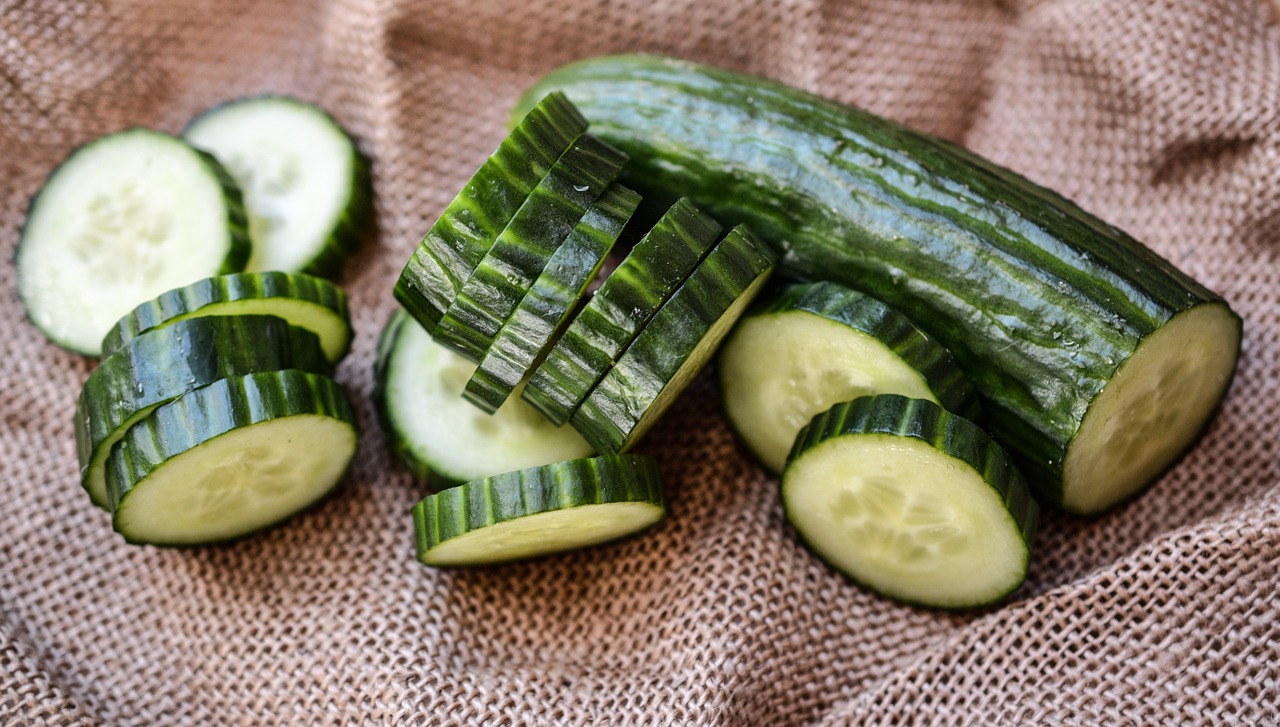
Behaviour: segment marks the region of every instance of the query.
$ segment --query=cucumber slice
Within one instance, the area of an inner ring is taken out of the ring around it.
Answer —
[[[842,401],[880,393],[896,393],[929,400],[972,420],[978,409],[973,389],[948,351],[895,310],[869,296],[830,282],[789,286],[741,319],[725,342],[718,357],[719,380],[727,418],[744,443],[771,472],[780,473],[798,432],[817,414]]]
[[[431,332],[496,238],[555,162],[587,128],[587,122],[561,93],[553,92],[534,105],[442,213],[407,262],[394,287],[394,296],[424,328]]]
[[[665,505],[656,461],[647,457],[628,455],[574,460],[500,474],[431,495],[415,505],[413,515],[418,557],[425,565],[450,567],[487,565],[542,556],[587,547],[629,536],[657,524],[665,515]]]
[[[718,345],[762,288],[773,270],[773,259],[744,227],[737,227],[717,244],[676,292],[665,302],[574,414],[570,422],[599,453],[625,452],[647,432],[715,352]]]
[[[359,243],[372,218],[372,194],[370,170],[351,136],[325,111],[301,100],[280,96],[261,96],[236,100],[212,108],[194,119],[183,132],[183,137],[193,145],[208,152],[221,161],[244,192],[252,250],[246,270],[300,272],[334,277]]]
[[[104,136],[77,149],[51,173],[31,203],[16,254],[18,291],[30,319],[54,344],[90,356],[100,355],[103,333],[133,306],[164,291],[203,277],[242,269],[250,252],[241,193],[221,165],[210,156],[169,135],[145,129],[132,129]]]
[[[167,291],[155,298],[140,304],[115,324],[102,341],[103,356],[110,354],[144,332],[193,317],[239,315],[274,315],[318,335],[327,359],[335,365],[346,354],[353,336],[346,296],[342,289],[330,281],[312,275],[266,272],[262,273],[239,273],[203,279],[182,287]]]
[[[194,318],[132,338],[129,344],[106,357],[83,384],[75,416],[76,437],[82,483],[96,506],[108,507],[105,463],[114,443],[123,437],[128,428],[158,406],[185,393],[224,378],[292,368],[322,374],[330,369],[315,333],[291,326],[276,316],[246,316]]]
[[[396,310],[384,328],[379,344],[375,369],[376,397],[385,432],[394,451],[413,473],[437,489],[507,471],[592,455],[592,448],[572,427],[553,425],[526,404],[514,398],[489,416],[462,398],[463,387],[473,374],[476,365],[437,343],[404,310]]]
[[[716,242],[722,229],[720,225],[687,200],[678,200],[637,243],[572,321],[531,377],[523,393],[525,399],[555,424],[566,423],[599,381],[658,309],[690,274]]]
[[[536,187],[489,249],[432,332],[436,340],[474,361],[480,361],[495,337],[556,251],[584,216],[588,208],[616,178],[626,160],[626,156],[588,134],[583,134],[565,153]]]
[[[486,412],[492,412],[502,405],[548,350],[597,275],[605,260],[639,203],[639,195],[619,185],[612,185],[592,207],[552,256],[546,267],[495,337],[464,390],[464,397]]]
[[[276,524],[319,501],[339,483],[355,454],[358,436],[355,414],[341,387],[328,377],[292,370],[223,379],[159,407],[129,429],[108,457],[106,474],[114,527],[128,542],[178,546],[210,543],[238,538]]]
[[[1025,482],[1002,449],[977,426],[929,401],[888,394],[841,403],[814,418],[798,437],[779,486],[785,515],[807,547],[832,567],[871,590],[900,601],[937,608],[972,608],[997,602],[1015,590],[1025,579],[1038,510]]]

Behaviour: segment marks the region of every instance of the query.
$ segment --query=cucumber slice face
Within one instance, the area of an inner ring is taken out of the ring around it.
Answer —
[[[291,370],[221,380],[161,406],[129,429],[107,460],[107,482],[113,513],[113,527],[130,542],[177,546],[210,543],[239,538],[278,523],[319,501],[340,482],[355,454],[358,436],[354,412],[341,387],[328,377]]]
[[[406,264],[394,286],[394,296],[428,332],[433,332],[440,319],[494,241],[555,162],[587,128],[587,122],[563,94],[554,91],[539,101],[521,120],[437,219]]]
[[[572,427],[553,425],[522,401],[512,398],[493,414],[485,414],[462,397],[464,387],[477,366],[434,341],[408,313],[399,309],[388,321],[379,343],[375,374],[377,400],[385,432],[395,452],[414,474],[437,489],[499,473],[593,454],[592,448]]]
[[[18,291],[30,319],[50,340],[69,350],[98,357],[104,332],[133,306],[166,290],[203,277],[242,269],[250,252],[241,193],[221,165],[210,156],[167,134],[143,129],[132,129],[104,136],[77,149],[52,172],[31,203],[16,254]]]
[[[87,379],[80,394],[75,417],[76,439],[83,486],[96,506],[108,507],[105,464],[113,445],[122,438],[130,426],[149,414],[155,407],[217,380],[259,372],[292,369],[325,374],[330,368],[315,333],[291,326],[277,316],[197,317],[150,331],[131,340],[129,344],[106,357]]]
[[[935,608],[971,608],[995,603],[1014,591],[1025,579],[1038,510],[1026,484],[1005,453],[980,428],[928,401],[887,394],[842,403],[817,416],[799,435],[780,484],[784,513],[806,546],[829,565],[868,588],[896,600]]]
[[[346,353],[353,335],[346,296],[342,289],[330,281],[312,275],[266,272],[232,274],[203,279],[169,291],[139,305],[116,323],[102,341],[103,356],[109,355],[142,333],[194,317],[238,315],[275,315],[294,325],[316,333],[328,360],[335,365]]]
[[[334,276],[355,249],[372,218],[372,194],[370,170],[350,135],[328,114],[314,105],[283,96],[263,96],[241,99],[214,107],[194,119],[183,132],[184,139],[220,160],[243,190],[252,248],[246,271],[302,272],[325,276]]]
[[[580,302],[639,203],[639,195],[619,185],[612,185],[592,207],[552,256],[546,267],[495,337],[464,390],[465,398],[490,414],[505,402],[553,344],[566,321]]]
[[[567,422],[641,329],[695,268],[716,242],[722,229],[718,223],[687,200],[678,200],[637,243],[572,321],[531,377],[524,391],[524,398],[555,424]]]
[[[665,505],[656,461],[647,457],[628,455],[574,460],[499,474],[432,495],[419,502],[412,510],[419,561],[432,566],[477,566],[533,558],[590,546],[629,536],[657,524],[665,515]]]
[[[791,285],[739,321],[722,348],[717,364],[726,415],[736,432],[767,469],[780,473],[797,434],[814,416],[837,403],[875,394],[896,393],[940,403],[946,408],[972,420],[978,408],[973,389],[945,349],[899,313],[872,297],[832,283]]]
[[[654,316],[596,386],[570,421],[600,453],[622,453],[638,442],[713,355],[718,345],[766,283],[773,269],[773,260],[742,226],[730,231]]]

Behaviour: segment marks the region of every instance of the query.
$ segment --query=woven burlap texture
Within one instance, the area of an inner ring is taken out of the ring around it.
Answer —
[[[0,2],[0,414],[0,723],[73,725],[456,724],[798,725],[803,724],[1263,724],[1280,722],[1280,572],[1280,375],[1280,26],[1264,0],[974,2],[889,0],[385,0],[93,2]],[[807,555],[783,521],[773,481],[745,456],[723,422],[714,378],[704,373],[639,449],[661,459],[671,516],[647,537],[547,560],[474,572],[436,572],[414,561],[408,508],[425,492],[389,454],[372,405],[374,348],[399,270],[430,223],[501,138],[510,104],[540,73],[581,56],[624,51],[663,52],[769,76],[945,135],[1059,190],[1129,231],[1230,300],[1245,320],[1244,358],[1227,400],[1199,445],[1141,498],[1095,520],[1049,514],[1042,521],[1029,581],[1005,606],[956,616],[899,606],[865,593]],[[332,499],[275,530],[233,545],[176,551],[126,545],[78,487],[72,416],[78,390],[95,363],[50,345],[23,317],[11,261],[28,199],[74,144],[134,124],[175,131],[200,110],[232,97],[272,90],[320,102],[357,135],[374,163],[379,226],[345,274],[357,338],[339,373],[359,412],[363,435],[353,473]]]

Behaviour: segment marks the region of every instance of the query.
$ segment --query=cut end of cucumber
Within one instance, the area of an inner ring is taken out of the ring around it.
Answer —
[[[789,465],[781,485],[786,515],[808,546],[825,561],[868,588],[897,600],[944,608],[969,608],[993,603],[1017,588],[1024,581],[1029,559],[1029,546],[999,493],[969,465],[919,440],[888,435],[871,434],[827,440]]]
[[[1062,506],[1073,513],[1086,514],[1098,513],[1136,494],[1178,458],[1204,427],[1226,391],[1237,362],[1241,340],[1241,322],[1224,303],[1198,305],[1178,315],[1141,342],[1090,406],[1064,460]]]

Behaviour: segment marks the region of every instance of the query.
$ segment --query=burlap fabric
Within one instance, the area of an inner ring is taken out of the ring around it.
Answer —
[[[92,362],[52,347],[24,320],[8,261],[0,273],[0,723],[77,725],[356,724],[1263,724],[1279,722],[1280,451],[1277,426],[1280,334],[1280,27],[1265,0],[988,2],[881,0],[526,0],[334,0],[330,2],[8,2],[0,4],[0,196],[4,260],[10,261],[27,200],[52,166],[80,141],[135,123],[175,131],[202,108],[235,95],[281,90],[321,102],[354,131],[375,163],[379,229],[346,274],[358,339],[340,371],[364,425],[357,464],[339,494],[277,530],[231,546],[181,551],[126,546],[77,486],[71,410]],[[373,351],[399,268],[438,212],[500,139],[510,103],[542,71],[581,56],[627,49],[669,53],[772,76],[955,139],[1062,191],[1131,232],[1231,300],[1247,322],[1243,361],[1228,399],[1201,444],[1142,498],[1096,520],[1046,516],[1028,583],[1007,605],[975,614],[947,615],[894,605],[853,587],[802,551],[782,520],[773,482],[745,457],[722,422],[713,378],[703,375],[641,448],[662,460],[671,518],[650,536],[597,550],[481,572],[435,572],[414,562],[407,509],[425,492],[388,454],[371,405]]]

